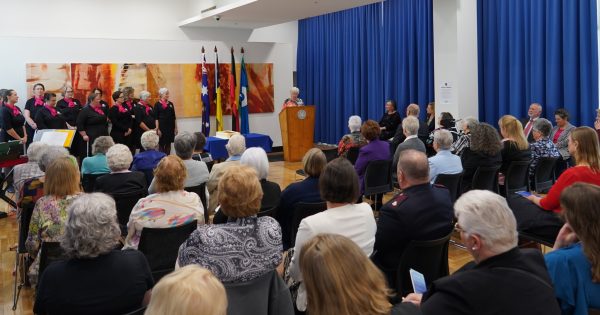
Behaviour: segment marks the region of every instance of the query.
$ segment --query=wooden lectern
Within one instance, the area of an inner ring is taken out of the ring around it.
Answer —
[[[315,106],[309,106],[286,107],[279,113],[279,119],[284,150],[284,160],[291,162],[301,161],[306,152],[313,147],[314,133],[315,110]]]

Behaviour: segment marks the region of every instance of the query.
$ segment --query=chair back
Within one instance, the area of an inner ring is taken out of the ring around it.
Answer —
[[[354,165],[358,157],[360,148],[358,147],[351,147],[348,151],[346,157],[351,163],[353,165]]]
[[[291,246],[292,247],[294,246],[297,232],[301,221],[305,218],[324,211],[328,208],[326,202],[314,203],[309,203],[299,202],[294,207],[292,219],[291,234],[290,238]]]
[[[269,314],[294,315],[294,309],[290,292],[287,286],[275,270],[274,270],[256,279],[240,283],[224,283],[228,302],[227,315]]]
[[[425,278],[426,283],[429,284],[434,281],[449,274],[448,257],[448,246],[451,235],[451,233],[440,239],[424,241],[411,241],[402,254],[397,273],[396,289],[398,294],[405,296],[413,291],[409,273],[409,269],[413,269],[423,274]]]
[[[124,315],[144,315],[145,312],[147,308],[147,306],[143,306],[139,308],[130,312],[123,314]]]
[[[197,227],[197,219],[180,226],[165,228],[143,228],[141,234],[138,248],[146,257],[156,283],[163,276],[174,270],[175,265],[180,245],[184,242]]]
[[[269,216],[275,218],[279,207],[277,206],[276,206],[263,210],[259,211],[257,214],[258,217]]]
[[[38,279],[41,279],[43,272],[50,264],[54,262],[68,259],[64,251],[59,242],[42,242],[40,250],[40,259],[39,264]]]
[[[546,193],[551,187],[555,183],[554,172],[557,162],[559,158],[547,157],[541,157],[538,161],[534,170],[534,177],[532,190],[534,190],[539,193]]]
[[[35,204],[39,198],[40,198],[44,195],[43,186],[43,182],[41,182],[39,178],[33,178],[25,181],[20,194],[21,198],[18,203],[19,209],[20,209],[18,218],[19,226],[18,253],[26,253],[25,243],[27,239],[31,219]]]
[[[509,196],[512,193],[519,191],[526,191],[528,188],[528,176],[530,161],[514,161],[510,163],[510,164],[505,175],[504,190],[505,196]]]
[[[366,168],[364,178],[364,195],[367,196],[386,193],[393,190],[392,181],[392,160],[375,160],[369,162]]]
[[[208,202],[207,204],[206,195],[206,183],[202,183],[202,184],[195,186],[189,187],[185,187],[184,190],[188,192],[192,192],[197,194],[199,197],[203,207],[204,211],[204,223],[207,224],[209,223]]]
[[[147,190],[140,190],[129,193],[123,194],[113,194],[111,195],[115,201],[116,205],[118,221],[123,231],[123,226],[126,226],[129,220],[130,215],[135,204],[142,198],[147,196]]]
[[[82,184],[84,192],[89,193],[94,192],[97,178],[107,174],[108,173],[105,173],[101,174],[83,174],[82,177]]]
[[[435,184],[442,185],[449,189],[450,194],[452,202],[454,203],[458,197],[461,190],[461,184],[463,172],[455,174],[440,174],[436,176]]]
[[[215,161],[211,161],[206,163],[209,173],[211,172],[213,165],[214,167]]]
[[[145,175],[146,183],[147,187],[149,187],[154,177],[154,169],[148,169],[144,170],[139,170]]]
[[[337,147],[330,147],[332,148],[322,149],[322,150],[325,155],[327,163],[338,157],[337,151]]]
[[[472,179],[471,188],[472,189],[488,190],[494,192],[498,192],[497,185],[497,173],[500,167],[501,166],[493,166],[491,167],[478,167],[475,172]]]

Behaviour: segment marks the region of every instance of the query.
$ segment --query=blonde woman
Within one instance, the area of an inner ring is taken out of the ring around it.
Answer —
[[[499,171],[504,174],[505,174],[511,162],[516,161],[531,161],[531,153],[528,142],[524,134],[522,124],[516,117],[510,115],[506,115],[500,118],[498,124],[502,138],[503,147],[501,151],[502,159],[502,164]]]
[[[227,296],[224,287],[214,275],[209,271],[196,265],[188,265],[171,273],[160,280],[153,290],[151,301],[144,315],[181,314],[214,315],[225,315],[227,308]]]

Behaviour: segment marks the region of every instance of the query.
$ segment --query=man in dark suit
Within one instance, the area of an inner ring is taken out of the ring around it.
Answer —
[[[525,137],[527,138],[529,143],[535,142],[532,131],[533,129],[533,124],[537,119],[541,117],[542,111],[542,106],[538,103],[532,103],[529,108],[528,113],[528,117],[520,119],[523,126],[524,130]]]
[[[408,106],[406,110],[406,117],[416,117],[419,121],[418,138],[425,144],[429,136],[429,130],[428,126],[426,122],[419,119],[420,109],[419,105],[411,102]],[[398,145],[402,143],[406,138],[403,132],[402,123],[397,128],[394,136],[391,142],[391,147],[390,149],[393,155]]]
[[[429,180],[429,167],[427,158],[424,152],[409,149],[402,151],[399,158],[397,172],[399,185],[403,192],[384,205],[380,211],[375,240],[373,260],[385,274],[391,288],[395,288],[396,278],[396,272],[403,252],[411,240],[432,240],[446,236],[451,232],[453,219],[453,207],[449,191],[442,186],[430,185]]]

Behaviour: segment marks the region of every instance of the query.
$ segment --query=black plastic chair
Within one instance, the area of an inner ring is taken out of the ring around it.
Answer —
[[[277,206],[274,207],[259,211],[257,214],[258,217],[269,216],[275,218],[279,207]]]
[[[96,179],[104,175],[108,174],[109,173],[104,173],[102,174],[83,174],[82,177],[82,182],[81,182],[84,192],[89,193],[94,192],[95,189]]]
[[[123,194],[113,194],[111,195],[115,201],[116,205],[118,221],[121,228],[122,235],[127,235],[127,229],[126,227],[129,220],[130,215],[134,206],[140,199],[147,196],[147,190],[140,190],[131,193]]]
[[[505,178],[503,190],[504,197],[509,196],[513,193],[519,191],[526,191],[528,188],[528,176],[530,161],[514,161],[510,163],[505,175]]]
[[[409,273],[409,269],[413,269],[423,274],[425,278],[426,283],[429,284],[434,281],[449,274],[448,257],[448,245],[452,232],[446,236],[437,240],[421,241],[411,241],[403,253],[397,271],[396,291],[400,296],[405,296],[413,291]]]
[[[228,302],[227,315],[266,314],[276,314],[289,315],[294,314],[294,308],[290,292],[287,286],[281,277],[274,270],[258,278],[244,282],[224,283]]]
[[[375,210],[377,210],[378,196],[384,194],[393,190],[392,181],[392,175],[391,171],[392,167],[392,160],[376,160],[369,162],[366,168],[364,178],[364,196],[375,196]]]
[[[197,194],[199,197],[201,201],[204,211],[204,223],[207,224],[209,223],[209,219],[208,206],[206,199],[206,183],[202,183],[202,184],[195,186],[189,187],[185,187],[184,190],[188,192],[192,192]]]
[[[48,266],[52,263],[68,259],[64,251],[59,242],[42,242],[40,249],[40,259],[39,264],[38,279],[41,279],[43,272],[46,268]]]
[[[215,162],[216,161],[210,161],[212,162],[207,162],[206,164],[209,171],[209,172],[211,171],[213,166],[214,166]]]
[[[518,230],[519,235],[519,239],[526,241],[544,245],[551,248],[554,246],[554,241],[556,240],[551,239],[547,239],[527,232],[519,231]]]
[[[348,150],[346,157],[351,163],[353,165],[354,165],[358,157],[360,148],[358,147],[353,147]]]
[[[328,208],[326,202],[316,203],[304,203],[300,202],[302,203],[297,203],[294,207],[291,230],[291,238],[290,236],[291,247],[294,247],[295,243],[296,235],[300,225],[301,221],[305,218],[324,211]]]
[[[338,157],[337,151],[337,147],[330,147],[332,148],[321,149],[325,155],[327,163]]]
[[[450,194],[452,202],[455,202],[459,195],[461,191],[461,184],[463,172],[455,174],[440,174],[436,176],[435,184],[442,185],[449,189]]]
[[[535,191],[539,193],[545,193],[551,188],[555,181],[554,174],[555,167],[557,162],[559,158],[545,157],[541,157],[538,161],[534,170],[534,176],[532,185],[529,190]]]
[[[488,190],[496,193],[498,192],[497,183],[497,174],[500,166],[494,166],[490,167],[478,167],[475,172],[472,179],[471,185],[471,189]]]
[[[122,315],[144,315],[145,312],[147,308],[147,306],[143,306],[133,311],[127,313]]]
[[[146,179],[147,187],[149,187],[152,182],[152,181],[154,177],[154,170],[152,169],[148,169],[150,170],[139,170],[143,173],[144,173]]]
[[[153,275],[155,282],[157,282],[165,275],[174,270],[175,265],[180,245],[189,237],[192,232],[196,230],[198,222],[195,220],[186,224],[179,226],[167,228],[143,228],[141,234],[138,248],[146,257]]]

